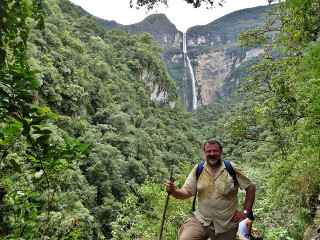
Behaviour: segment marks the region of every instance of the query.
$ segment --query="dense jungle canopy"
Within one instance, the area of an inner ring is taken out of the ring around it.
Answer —
[[[189,113],[185,112],[173,81],[167,72],[162,58],[163,48],[155,44],[151,34],[132,36],[121,30],[109,31],[99,25],[97,19],[83,14],[82,9],[65,0],[6,0],[1,2],[0,47],[0,137],[1,141],[0,182],[0,239],[132,239],[142,237],[158,239],[163,208],[167,194],[163,188],[172,167],[176,185],[181,186],[193,166],[203,159],[202,144],[208,138],[220,139],[224,147],[224,156],[240,165],[257,186],[256,199],[254,209],[256,216],[255,226],[265,239],[305,239],[304,233],[312,222],[310,210],[315,208],[319,197],[320,179],[320,2],[315,0],[288,0],[280,3],[268,13],[264,26],[241,33],[239,40],[242,46],[260,45],[273,54],[249,69],[250,75],[244,80],[239,91],[216,103],[201,107]],[[189,216],[192,204],[189,200],[181,201],[172,198],[168,207],[163,239],[177,239],[177,232],[182,222]],[[146,72],[154,76],[153,81],[167,91],[170,104],[160,103],[150,98],[152,88],[141,79]]]

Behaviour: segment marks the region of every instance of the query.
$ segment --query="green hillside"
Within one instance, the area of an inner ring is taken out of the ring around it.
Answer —
[[[172,24],[165,14],[152,14],[144,19],[144,20],[138,23],[129,25],[122,25],[117,28],[119,28],[124,30],[128,29],[129,33],[133,35],[138,35],[143,33],[146,32],[152,35],[156,41],[156,43],[161,45],[163,46],[165,45],[164,38],[163,40],[164,35],[175,35],[178,31],[175,26],[176,25]]]
[[[16,89],[2,81],[2,96],[1,101],[3,107],[9,101],[8,109],[26,109],[27,105],[37,105],[40,110],[33,114],[43,114],[34,119],[26,111],[33,112],[32,108],[25,110],[26,114],[19,117],[12,112],[2,112],[2,153],[0,181],[5,195],[1,202],[0,229],[1,238],[6,236],[12,239],[16,237],[39,239],[49,236],[53,239],[61,239],[81,232],[81,239],[111,239],[111,222],[115,220],[120,202],[124,202],[128,194],[136,192],[139,185],[149,178],[155,178],[164,183],[169,175],[169,167],[173,168],[176,175],[183,172],[179,164],[193,164],[199,160],[201,144],[194,134],[177,94],[173,80],[169,76],[160,55],[164,49],[153,44],[153,38],[148,34],[132,36],[119,29],[109,32],[98,23],[95,18],[83,15],[82,10],[66,0],[53,1],[51,8],[46,9],[45,26],[43,30],[37,29],[33,18],[28,19],[29,32],[27,56],[30,69],[37,69],[34,85],[38,85],[37,89],[30,89],[29,84],[20,89],[31,97],[21,96],[19,103],[14,101]],[[139,78],[144,70],[154,75],[153,82],[162,86],[175,106],[162,105],[151,99],[151,88]],[[67,157],[64,149],[79,151],[87,146],[88,153],[84,151],[82,156],[69,152],[73,157]],[[12,125],[13,120],[25,123],[20,130]],[[13,70],[2,68],[4,75],[15,74]],[[49,113],[60,114],[59,119],[54,115],[46,115],[46,107],[50,107]],[[42,171],[46,171],[40,178],[34,177]],[[8,56],[6,60],[9,65],[13,60]],[[82,146],[76,144],[77,140],[82,140]],[[24,122],[27,117],[30,125]],[[22,55],[16,55],[17,60]],[[28,197],[22,197],[18,192]],[[9,6],[8,11],[13,13]],[[76,148],[72,148],[74,142]]]
[[[210,39],[214,42],[217,42],[217,37],[219,37],[219,42],[223,44],[227,44],[229,42],[237,42],[237,36],[242,32],[240,31],[251,29],[257,27],[263,26],[265,17],[267,11],[273,9],[275,6],[258,6],[260,7],[249,8],[233,12],[226,15],[206,25],[200,26],[196,26],[188,29],[187,33],[189,38],[195,37],[199,35],[203,35]]]

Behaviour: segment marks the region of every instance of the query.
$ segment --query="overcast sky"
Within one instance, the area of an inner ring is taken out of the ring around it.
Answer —
[[[127,25],[140,22],[141,21],[151,14],[158,13],[165,13],[169,19],[180,31],[185,32],[190,27],[198,25],[205,25],[227,14],[237,10],[258,6],[267,5],[267,0],[225,0],[223,7],[216,5],[211,9],[207,9],[207,5],[203,4],[199,9],[194,9],[192,5],[182,0],[168,0],[168,8],[161,4],[160,4],[147,14],[145,9],[141,8],[138,10],[134,8],[130,8],[130,0],[69,0],[79,6],[80,6],[88,12],[93,15],[106,20],[113,20],[120,24]]]

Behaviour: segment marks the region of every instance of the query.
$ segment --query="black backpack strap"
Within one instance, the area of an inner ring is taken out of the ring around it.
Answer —
[[[197,181],[203,169],[204,161],[203,161],[199,163],[197,168],[196,175],[196,179]],[[192,208],[192,211],[195,211],[195,205],[197,194],[197,190],[194,197]]]
[[[225,165],[227,169],[227,170],[232,177],[234,181],[234,186],[237,186],[238,184],[237,177],[236,179],[236,174],[231,164],[228,160],[224,160]]]
[[[198,179],[203,169],[204,161],[203,161],[199,163],[197,168],[196,175],[196,179]]]

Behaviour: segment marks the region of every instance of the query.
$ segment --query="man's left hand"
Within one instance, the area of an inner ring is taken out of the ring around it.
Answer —
[[[237,211],[234,216],[232,220],[234,222],[238,224],[243,220],[247,218],[248,216],[242,211]]]

